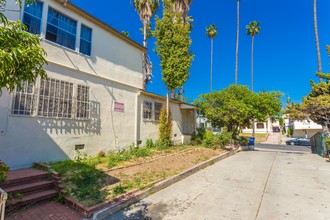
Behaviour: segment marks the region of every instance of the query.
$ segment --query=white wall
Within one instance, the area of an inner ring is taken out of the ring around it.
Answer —
[[[90,155],[95,155],[101,150],[107,151],[127,147],[133,143],[135,139],[136,104],[138,89],[102,79],[55,65],[51,64],[45,68],[49,77],[63,80],[77,84],[88,85],[90,88],[91,112],[91,120],[56,119],[40,117],[16,116],[10,114],[11,98],[5,91],[0,98],[0,159],[4,161],[9,165],[11,169],[17,169],[31,166],[33,162],[42,162],[62,160],[72,158],[76,155],[75,149],[75,145],[80,144],[84,144],[86,148],[82,151]],[[123,103],[125,107],[124,112],[114,112],[113,107],[114,100]]]
[[[62,160],[76,156],[75,145],[84,144],[85,148],[83,151],[90,155],[95,155],[101,150],[109,151],[127,147],[135,142],[137,137],[137,117],[138,93],[143,86],[142,59],[143,47],[122,37],[109,28],[97,22],[90,17],[83,14],[72,6],[65,7],[52,0],[44,0],[41,40],[42,47],[46,50],[48,65],[44,67],[49,77],[79,84],[90,86],[91,120],[58,119],[39,117],[19,116],[11,115],[11,96],[5,90],[0,98],[0,160],[4,161],[13,169],[29,167],[35,162],[44,162]],[[77,33],[76,50],[71,50],[49,41],[45,40],[48,5],[77,21]],[[79,53],[80,24],[83,24],[92,28],[92,52],[90,57]],[[11,20],[17,20],[22,18],[22,13],[6,11],[6,16]],[[115,101],[124,103],[124,112],[114,111],[113,105]],[[7,9],[19,9],[14,0],[8,0]]]
[[[184,110],[180,109],[180,103],[170,101],[170,109],[172,116],[172,140],[174,144],[181,144],[184,142],[186,143],[190,141],[189,135],[185,135],[183,132],[183,119],[186,123],[190,123],[186,126],[191,129],[192,126],[194,130],[195,121],[193,112]],[[140,116],[139,127],[140,127],[139,131],[138,140],[142,140],[142,146],[145,144],[147,139],[152,139],[155,143],[159,136],[159,122],[152,120],[151,121],[143,119],[143,105],[144,101],[157,102],[162,103],[166,107],[166,102],[165,98],[161,98],[154,96],[149,96],[144,94],[140,94],[139,105]]]

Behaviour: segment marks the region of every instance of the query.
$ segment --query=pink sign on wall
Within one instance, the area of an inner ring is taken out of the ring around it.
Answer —
[[[120,112],[124,112],[124,103],[116,102],[114,102],[114,111]]]

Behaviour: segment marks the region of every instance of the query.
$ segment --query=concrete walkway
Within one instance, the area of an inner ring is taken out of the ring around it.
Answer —
[[[330,213],[330,191],[329,187],[330,173],[330,164],[320,157],[301,151],[286,152],[279,150],[271,151],[268,145],[268,151],[261,150],[241,152],[215,164],[161,191],[156,193],[134,205],[107,218],[108,219],[184,219],[242,219],[246,220],[297,219],[304,220],[315,219],[322,220],[329,219]]]

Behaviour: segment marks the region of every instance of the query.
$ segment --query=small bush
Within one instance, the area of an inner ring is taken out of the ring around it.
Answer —
[[[150,155],[150,149],[146,147],[140,147],[142,148],[135,147],[133,149],[132,147],[130,151],[133,156],[138,157],[146,157]]]
[[[166,106],[163,106],[160,113],[159,124],[159,143],[162,148],[164,147],[165,148],[170,147],[172,144],[172,120],[171,113],[169,110],[169,116],[167,120],[167,111],[165,107]]]
[[[76,150],[76,154],[77,154],[74,158],[75,161],[80,162],[83,160],[86,160],[88,156],[87,155],[87,154],[78,150]]]
[[[154,148],[155,146],[155,144],[154,144],[152,139],[150,138],[151,139],[147,139],[146,142],[145,147],[148,148]]]
[[[202,142],[202,145],[208,148],[214,148],[217,144],[217,139],[214,134],[210,131],[206,131],[204,134]]]
[[[289,136],[292,136],[293,134],[293,129],[292,128],[288,128],[287,132]]]
[[[7,173],[9,172],[9,168],[4,162],[0,160],[0,182],[4,182],[5,181],[7,177]]]
[[[224,130],[219,133],[217,135],[218,140],[217,143],[219,143],[220,147],[224,148],[226,146],[229,144],[232,136],[232,133],[227,131],[228,130]]]

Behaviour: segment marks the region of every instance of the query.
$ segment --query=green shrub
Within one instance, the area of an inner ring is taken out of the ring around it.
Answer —
[[[159,124],[159,146],[162,148],[166,148],[171,146],[172,144],[172,121],[171,112],[169,112],[169,117],[167,121],[167,111],[165,107],[166,106],[163,106],[160,113]]]
[[[288,135],[292,136],[293,134],[293,129],[292,128],[288,128],[287,132],[288,134]]]
[[[224,130],[222,131],[216,135],[218,139],[217,143],[223,148],[224,147],[230,143],[232,135],[232,132],[228,132],[227,130]]]
[[[9,172],[9,168],[4,162],[0,160],[0,182],[4,182],[5,181],[7,177],[7,173]]]
[[[130,152],[133,156],[138,157],[146,157],[150,155],[150,148],[144,147],[138,148],[140,147],[134,147],[130,149]]]
[[[154,148],[155,146],[155,144],[154,144],[152,139],[150,138],[151,139],[147,139],[146,142],[145,147],[148,148]]]
[[[214,134],[210,131],[206,131],[204,134],[202,142],[202,145],[208,148],[214,148],[217,144],[217,139]]]

